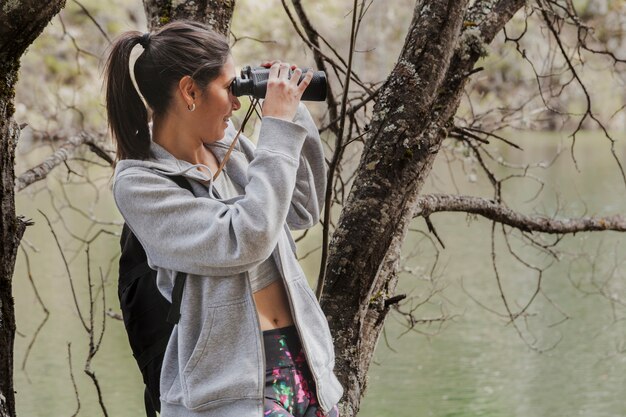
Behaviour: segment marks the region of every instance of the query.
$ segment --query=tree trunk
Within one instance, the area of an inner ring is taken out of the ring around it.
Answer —
[[[14,113],[14,88],[18,77],[19,61],[26,48],[30,45],[65,4],[65,0],[47,1],[24,0],[24,1],[5,2],[0,10],[0,209],[0,235],[2,250],[0,254],[0,417],[15,417],[15,402],[13,384],[13,350],[15,330],[14,304],[12,294],[12,279],[18,246],[27,224],[16,217],[14,196],[15,174],[14,176],[15,149],[19,135],[19,129],[12,117]]]
[[[148,21],[148,27],[153,30],[171,21],[176,20],[187,19],[203,23],[207,25],[214,30],[228,37],[230,33],[230,27],[235,4],[235,0],[204,0],[200,1],[152,0],[143,0],[145,10]]]
[[[475,63],[485,52],[484,48],[524,4],[524,0],[476,1],[468,11],[468,0],[418,0],[404,46],[397,63],[382,89],[374,109],[374,115],[353,186],[331,241],[326,272],[326,282],[321,301],[335,339],[336,371],[346,391],[339,411],[342,417],[353,417],[358,413],[362,396],[366,389],[366,377],[379,335],[390,307],[386,301],[395,295],[399,254],[415,209],[417,198],[459,105],[463,89]]]

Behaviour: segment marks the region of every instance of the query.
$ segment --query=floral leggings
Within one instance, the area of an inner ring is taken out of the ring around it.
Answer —
[[[336,405],[325,415],[318,407],[314,381],[304,355],[296,327],[292,326],[269,330],[263,332],[265,349],[266,371],[264,417],[340,417]]]

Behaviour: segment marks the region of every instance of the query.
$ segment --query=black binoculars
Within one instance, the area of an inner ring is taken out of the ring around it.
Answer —
[[[241,71],[241,77],[236,77],[231,86],[233,95],[238,96],[248,95],[257,98],[264,98],[267,90],[267,81],[269,77],[270,68],[245,66]],[[325,71],[314,71],[312,80],[302,95],[301,100],[306,101],[325,101],[327,94],[327,83]],[[305,67],[299,81],[303,79],[307,69]],[[291,78],[293,71],[289,70],[289,78]]]

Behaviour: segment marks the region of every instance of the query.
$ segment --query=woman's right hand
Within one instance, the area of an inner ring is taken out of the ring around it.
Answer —
[[[270,68],[265,99],[263,103],[262,110],[263,115],[282,119],[292,121],[295,115],[302,95],[308,86],[313,76],[313,71],[308,70],[303,80],[298,83],[303,71],[299,68],[294,69],[290,80],[289,77],[290,64],[277,61],[273,61]]]

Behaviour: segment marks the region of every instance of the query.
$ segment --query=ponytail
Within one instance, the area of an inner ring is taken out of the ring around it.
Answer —
[[[106,64],[105,72],[106,90],[106,106],[108,118],[108,122],[114,141],[117,145],[116,160],[129,159],[147,159],[150,155],[150,134],[148,124],[148,115],[147,110],[131,79],[130,73],[129,62],[132,49],[139,43],[142,33],[135,31],[125,33],[115,40]]]

